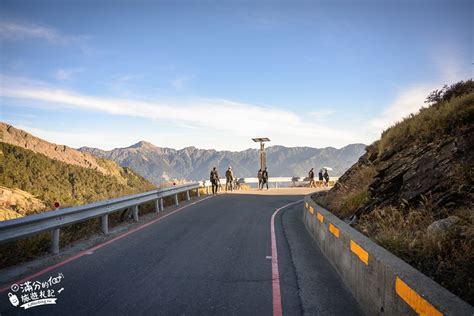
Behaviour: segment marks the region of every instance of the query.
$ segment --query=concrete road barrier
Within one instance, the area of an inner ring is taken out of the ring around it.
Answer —
[[[360,304],[365,313],[371,315],[474,315],[474,308],[422,273],[357,231],[328,211],[315,203],[308,194],[305,199],[304,206],[304,222],[307,229],[324,254],[335,268]]]

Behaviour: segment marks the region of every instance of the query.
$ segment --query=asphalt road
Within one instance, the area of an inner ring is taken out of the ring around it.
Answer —
[[[233,195],[229,194],[203,200],[146,227],[50,270],[30,281],[46,282],[50,277],[63,276],[59,283],[51,285],[50,289],[55,290],[56,304],[32,307],[26,310],[11,305],[6,292],[0,294],[0,314],[83,315],[150,315],[272,315],[275,297],[272,291],[272,258],[270,223],[275,210],[289,203],[301,200],[302,196]],[[282,308],[284,315],[361,315],[359,307],[335,271],[319,250],[305,229],[302,219],[302,202],[280,210],[275,219],[275,233],[277,246]]]

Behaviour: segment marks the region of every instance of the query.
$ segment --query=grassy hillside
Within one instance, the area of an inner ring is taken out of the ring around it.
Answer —
[[[366,154],[341,177],[338,184],[329,192],[313,197],[316,201],[353,225],[366,235],[470,303],[474,302],[474,218],[474,82],[469,80],[432,92],[427,99],[428,107],[387,129],[378,141],[367,147]]]
[[[150,183],[127,168],[119,168],[120,175],[107,175],[95,170],[74,165],[51,159],[45,156],[23,148],[0,142],[0,185],[8,188],[26,191],[45,203],[47,209],[51,209],[55,201],[59,202],[62,207],[90,203],[95,201],[108,199],[134,193],[147,191],[154,188]],[[107,161],[101,161],[102,165],[107,166]],[[42,212],[37,209],[30,212]],[[29,211],[22,215],[30,215]]]

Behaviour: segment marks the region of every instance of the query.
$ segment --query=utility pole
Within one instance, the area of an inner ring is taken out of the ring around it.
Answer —
[[[260,169],[263,171],[266,167],[266,159],[265,146],[264,148],[265,142],[269,142],[271,140],[268,138],[264,137],[262,138],[253,138],[252,140],[255,142],[259,142],[260,144],[260,165]]]

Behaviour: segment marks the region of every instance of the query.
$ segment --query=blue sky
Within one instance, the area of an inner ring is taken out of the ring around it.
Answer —
[[[427,94],[436,88],[472,77],[473,27],[472,1],[293,1],[289,2],[215,1],[0,1],[0,119],[48,140],[74,147],[91,146],[106,149],[125,147],[142,140],[164,147],[182,148],[186,146],[234,150],[256,147],[249,138],[263,136],[271,138],[273,145],[325,147],[340,147],[350,143],[370,143],[378,138],[381,132],[396,121],[420,108]]]

